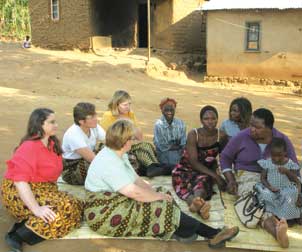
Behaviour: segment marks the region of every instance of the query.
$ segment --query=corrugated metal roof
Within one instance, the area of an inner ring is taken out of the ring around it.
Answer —
[[[239,9],[237,10],[256,9],[277,9],[281,10],[286,9],[298,9],[302,8],[302,0],[211,0],[209,1],[205,1],[203,5],[201,6],[200,6],[199,10],[203,10],[207,11],[214,10],[234,10]]]

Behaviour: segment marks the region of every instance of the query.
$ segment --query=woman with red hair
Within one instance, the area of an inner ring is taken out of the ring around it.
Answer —
[[[175,113],[176,105],[177,104],[175,100],[167,97],[162,100],[159,106],[163,115],[156,121],[154,128],[154,144],[156,148],[157,157],[162,166],[165,170],[164,174],[171,174],[171,170],[180,160],[182,152],[186,143],[186,127],[183,121],[179,119],[174,117]]]

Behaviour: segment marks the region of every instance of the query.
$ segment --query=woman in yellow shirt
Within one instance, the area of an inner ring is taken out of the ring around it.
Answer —
[[[131,157],[135,157],[135,161],[131,163],[133,164],[136,160],[138,165],[134,165],[139,175],[151,177],[163,175],[170,175],[172,170],[165,167],[160,166],[159,162],[156,156],[154,147],[151,143],[143,141],[143,137],[142,132],[138,127],[137,120],[134,112],[130,110],[131,104],[131,97],[127,92],[122,90],[117,90],[114,94],[111,100],[108,105],[108,110],[104,113],[100,123],[102,127],[105,131],[118,119],[127,119],[131,120],[134,124],[136,128],[136,132],[135,136],[139,143],[134,144],[131,149],[129,153],[129,157],[132,162]]]

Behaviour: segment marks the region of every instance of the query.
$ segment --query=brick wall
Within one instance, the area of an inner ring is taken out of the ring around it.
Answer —
[[[171,8],[171,12],[170,23],[166,22],[166,29],[160,29],[160,27],[155,30],[154,46],[158,48],[167,49],[178,51],[189,52],[205,52],[206,39],[205,38],[205,18],[202,16],[200,11],[196,11],[197,7],[201,5],[204,2],[201,0],[173,0],[169,7]],[[158,16],[165,15],[168,13],[162,13],[158,9]],[[162,1],[167,3],[168,1]]]
[[[32,43],[36,46],[57,49],[68,49],[77,48],[85,50],[89,49],[90,45],[89,38],[91,34],[90,15],[90,1],[84,0],[59,0],[59,5],[60,17],[58,21],[53,21],[51,18],[51,0],[29,0],[29,6],[31,19],[32,39]]]
[[[152,24],[151,45],[156,48],[158,48],[167,49],[172,48],[172,30],[170,29],[173,22],[173,1],[169,0],[156,0],[154,2],[152,19],[151,20]]]
[[[36,46],[51,48],[67,49],[78,48],[86,50],[90,48],[90,37],[95,33],[93,21],[93,12],[92,5],[93,1],[89,0],[59,0],[60,19],[56,21],[51,20],[51,0],[29,0],[29,6],[31,14],[32,38],[32,43]],[[156,7],[153,12],[152,37],[152,46],[156,48],[186,52],[205,52],[205,21],[199,11],[195,11],[198,6],[203,3],[203,0],[154,0]],[[136,27],[132,24],[131,29]],[[133,5],[133,9],[137,8]]]

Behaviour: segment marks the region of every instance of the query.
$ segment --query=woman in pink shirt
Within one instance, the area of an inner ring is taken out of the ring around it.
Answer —
[[[33,245],[46,239],[51,239],[60,238],[66,235],[75,227],[79,227],[83,210],[82,202],[64,192],[59,192],[56,182],[62,171],[62,152],[59,141],[55,135],[58,127],[53,110],[42,108],[33,111],[29,119],[26,135],[22,139],[13,156],[7,163],[7,170],[4,176],[1,191],[4,205],[7,209],[17,220],[11,230],[6,234],[5,239],[7,243],[14,252],[22,251],[22,245],[24,242],[28,244]]]

